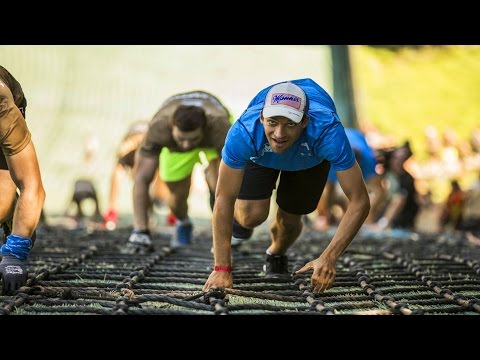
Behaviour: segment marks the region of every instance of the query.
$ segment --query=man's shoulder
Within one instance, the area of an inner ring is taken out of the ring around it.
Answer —
[[[142,144],[144,144],[143,149],[145,151],[145,144],[155,144],[168,147],[172,145],[172,130],[170,124],[170,120],[171,116],[160,111],[152,118],[149,126],[145,139]]]
[[[11,75],[6,69],[1,66],[0,67],[0,83],[3,83],[4,86],[8,86],[8,84],[11,80],[12,76]]]
[[[159,128],[168,128],[169,126],[169,121],[171,117],[173,112],[171,107],[170,104],[169,105],[161,108],[155,114],[149,124],[149,127],[147,132],[151,132],[152,128],[154,129]]]
[[[10,72],[4,68],[0,66],[0,87],[6,87],[11,93],[17,106],[19,106],[25,97],[22,88],[20,84]]]
[[[251,134],[255,131],[257,126],[261,124],[259,120],[261,107],[257,109],[254,107],[250,107],[239,117],[240,118],[231,125],[240,131],[244,131]]]
[[[232,124],[230,123],[228,115],[222,114],[207,114],[207,120],[206,133],[224,132],[226,133],[230,128]]]
[[[174,95],[169,98],[162,104],[162,108],[169,106],[176,107],[180,105],[190,105],[202,107],[209,106],[213,106],[221,108],[226,108],[223,104],[217,97],[212,94],[202,90],[194,90],[196,91],[191,91]]]

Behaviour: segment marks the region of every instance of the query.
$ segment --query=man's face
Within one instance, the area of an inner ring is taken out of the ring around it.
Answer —
[[[263,118],[263,114],[260,119],[263,124],[266,137],[273,152],[281,154],[288,150],[288,149],[297,140],[308,123],[308,117],[298,124],[285,117],[278,116],[270,118]]]
[[[202,128],[199,128],[192,131],[182,131],[177,127],[173,125],[172,135],[175,141],[180,148],[185,151],[191,150],[195,148],[199,145],[203,138],[204,134]]]

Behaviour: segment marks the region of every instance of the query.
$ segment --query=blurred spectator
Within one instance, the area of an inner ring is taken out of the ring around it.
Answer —
[[[102,221],[97,193],[93,180],[93,176],[95,168],[94,164],[99,145],[98,140],[92,133],[87,138],[84,147],[84,157],[82,165],[81,177],[76,180],[74,184],[74,190],[70,202],[65,211],[65,215],[74,218],[80,227],[84,225],[83,221],[87,219],[98,223]],[[93,214],[89,214],[86,211],[85,204],[88,199],[94,202],[94,210]],[[72,212],[72,205],[74,205]]]
[[[351,128],[345,128],[345,132],[355,154],[356,159],[359,165],[369,193],[371,206],[369,215],[364,223],[371,224],[376,220],[380,205],[383,200],[385,192],[381,176],[376,170],[377,161],[375,152],[368,144],[364,135],[361,131]],[[337,223],[339,219],[335,218],[333,206],[338,205],[342,208],[342,216],[348,206],[348,200],[338,184],[338,179],[332,167],[329,172],[327,182],[317,207],[317,216],[313,224],[314,228],[320,231],[325,229],[333,223]]]
[[[472,131],[471,141],[471,145],[473,152],[478,153],[480,153],[480,128],[477,128]]]
[[[480,231],[480,170],[477,174],[477,178],[467,191],[465,191],[465,195],[463,207],[462,212],[462,222],[461,226],[462,230]]]
[[[445,129],[443,136],[444,143],[441,151],[442,169],[442,174],[448,178],[453,178],[461,175],[462,168],[462,164],[460,160],[460,156],[458,146],[458,138],[456,132],[452,129]]]
[[[121,183],[126,174],[129,172],[132,178],[134,177],[135,152],[140,146],[148,130],[148,121],[139,121],[131,125],[118,147],[116,155],[116,161],[112,171],[110,183],[110,190],[107,210],[103,216],[105,226],[109,230],[115,229],[118,223],[118,202]],[[157,169],[150,187],[149,192],[151,201],[150,208],[152,212],[154,205],[160,206],[165,203],[169,192],[167,187],[160,177],[159,170]],[[174,226],[176,219],[174,215],[171,212],[167,217],[167,223]]]
[[[74,186],[74,191],[70,202],[68,207],[66,211],[66,216],[73,216],[76,221],[80,224],[86,217],[91,217],[95,222],[99,222],[102,218],[101,216],[97,194],[95,187],[90,179],[80,179],[75,181]],[[87,216],[83,205],[87,199],[93,200],[95,208],[93,216]],[[73,203],[75,207],[73,214],[71,214],[71,207]]]
[[[374,124],[367,120],[365,120],[360,122],[360,128],[361,132],[365,135],[365,139],[370,147],[375,150],[388,148],[393,147],[396,142],[395,136],[388,135],[382,134],[374,125]]]
[[[425,137],[426,141],[427,153],[430,159],[435,159],[439,160],[440,158],[440,154],[442,147],[442,142],[440,138],[439,134],[437,130],[434,126],[430,125],[428,125],[424,130]]]
[[[440,222],[443,228],[451,227],[456,230],[460,229],[462,225],[463,213],[463,208],[465,199],[465,195],[460,186],[457,180],[451,180],[451,190],[449,194],[441,215]]]
[[[390,195],[387,202],[383,216],[376,222],[375,226],[381,229],[392,228],[400,228],[413,229],[415,219],[419,209],[418,196],[414,184],[414,179],[404,168],[404,163],[412,154],[408,140],[404,145],[391,152],[386,158],[387,163],[386,172],[386,178],[388,185]]]

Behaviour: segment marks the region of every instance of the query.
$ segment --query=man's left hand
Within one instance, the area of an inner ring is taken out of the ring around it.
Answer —
[[[336,261],[324,260],[321,255],[320,257],[314,260],[309,262],[296,272],[296,274],[300,274],[308,271],[313,269],[313,273],[311,279],[311,284],[314,292],[318,293],[322,292],[326,290],[332,286],[336,276],[336,269],[335,265]]]
[[[2,278],[2,294],[11,295],[22,286],[26,283],[28,274],[25,263],[25,261],[20,260],[13,256],[4,255],[0,264],[0,274]]]

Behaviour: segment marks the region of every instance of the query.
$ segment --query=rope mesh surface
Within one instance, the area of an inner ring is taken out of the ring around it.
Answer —
[[[337,263],[337,276],[333,287],[320,294],[314,294],[310,285],[310,274],[294,275],[289,279],[268,279],[264,277],[263,269],[265,251],[269,244],[269,234],[256,230],[254,237],[233,253],[234,276],[234,288],[203,293],[202,287],[211,271],[213,263],[211,230],[195,231],[193,243],[188,247],[172,253],[168,246],[170,235],[166,232],[153,234],[155,252],[148,255],[125,255],[120,252],[129,237],[130,229],[121,229],[111,232],[102,231],[90,232],[83,230],[69,231],[59,227],[46,230],[39,229],[36,243],[28,260],[29,277],[26,285],[13,296],[0,296],[0,313],[15,315],[55,314],[150,315],[164,314],[189,315],[238,315],[249,314],[296,315],[370,314],[393,315],[479,315],[480,309],[480,248],[469,243],[462,234],[455,236],[413,234],[405,232],[399,235],[359,233]],[[327,245],[333,232],[319,233],[305,229],[300,238],[288,252],[289,268],[292,274],[307,262],[316,258]]]

